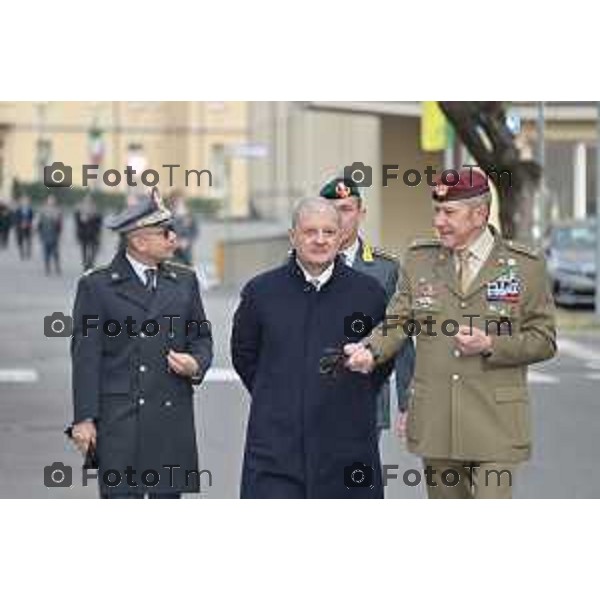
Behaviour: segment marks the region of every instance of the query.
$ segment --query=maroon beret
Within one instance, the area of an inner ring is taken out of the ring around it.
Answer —
[[[447,171],[444,178],[447,183],[444,183],[441,176],[437,179],[432,191],[432,196],[435,201],[442,202],[456,201],[474,199],[489,199],[490,189],[487,175],[477,170],[470,168],[464,168],[457,171]],[[458,181],[455,174],[458,173]]]

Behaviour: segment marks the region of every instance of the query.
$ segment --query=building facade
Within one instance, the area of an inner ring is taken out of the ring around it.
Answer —
[[[412,168],[423,175],[428,167],[441,173],[447,160],[443,152],[425,152],[420,148],[422,102],[264,102],[252,103],[249,109],[251,138],[266,147],[263,158],[252,163],[249,183],[252,206],[258,214],[285,221],[289,216],[294,198],[315,194],[326,178],[343,173],[344,166],[360,161],[372,168],[372,186],[365,189],[367,212],[365,233],[373,241],[401,254],[413,238],[432,235],[430,193],[424,175],[420,185],[410,186],[402,183],[402,174]],[[545,103],[544,154],[544,187],[539,199],[531,202],[535,213],[531,218],[536,238],[543,233],[542,229],[553,220],[584,217],[595,212],[596,179],[597,109],[594,102]],[[512,103],[510,110],[520,121],[518,141],[525,156],[537,156],[539,103]],[[399,179],[382,184],[383,165],[396,165]],[[468,162],[464,149],[459,148],[453,166]]]
[[[72,185],[82,186],[83,164],[98,164],[97,179],[87,181],[88,185],[114,189],[124,193],[138,191],[128,184],[125,170],[128,165],[138,172],[129,178],[139,186],[144,184],[140,177],[142,171],[151,169],[157,172],[161,189],[178,188],[186,196],[216,199],[222,202],[222,215],[243,216],[248,212],[248,162],[241,151],[248,142],[247,102],[170,102],[150,101],[78,102],[0,102],[0,190],[3,195],[9,195],[14,178],[26,182],[42,181],[44,167],[58,161],[72,167]],[[122,176],[117,186],[108,186],[117,181],[117,173],[110,173],[104,181],[104,175],[112,168]],[[151,186],[155,176],[149,172],[145,180]]]

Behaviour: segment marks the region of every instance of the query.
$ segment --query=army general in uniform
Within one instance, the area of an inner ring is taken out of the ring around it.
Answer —
[[[395,292],[399,281],[403,276],[399,261],[396,256],[381,248],[373,246],[360,234],[359,229],[366,213],[360,190],[352,181],[342,177],[337,177],[325,183],[320,192],[320,196],[330,200],[339,212],[342,224],[342,238],[340,254],[346,265],[370,276],[377,280],[384,290],[388,304]],[[415,355],[414,346],[411,339],[406,339],[395,358],[394,366],[398,413],[396,431],[401,433],[404,429],[410,385],[414,370]],[[391,424],[391,403],[390,382],[386,381],[381,390],[377,399],[377,428],[379,435],[384,430],[389,429]]]
[[[101,497],[109,498],[178,497],[183,492],[197,492],[200,488],[193,404],[193,385],[201,382],[212,361],[212,338],[209,324],[206,320],[195,272],[187,267],[168,262],[175,249],[176,237],[172,229],[172,216],[154,190],[150,198],[145,198],[110,220],[106,225],[121,234],[121,245],[110,265],[86,273],[79,281],[73,314],[72,369],[74,413],[73,440],[82,451],[96,450]]]
[[[491,197],[487,177],[475,169],[461,169],[457,182],[439,182],[434,188],[434,224],[440,238],[415,242],[408,250],[405,265],[406,277],[388,308],[383,324],[361,343],[346,345],[348,369],[367,373],[376,365],[390,360],[408,334],[416,337],[416,366],[413,389],[409,403],[407,434],[409,450],[423,457],[428,494],[431,498],[507,498],[512,496],[513,473],[517,464],[528,459],[531,451],[530,408],[527,387],[527,371],[530,364],[551,358],[556,353],[554,307],[543,258],[524,246],[504,239],[488,222]]]

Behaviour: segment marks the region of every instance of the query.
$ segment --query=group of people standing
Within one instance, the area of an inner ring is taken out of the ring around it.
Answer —
[[[554,309],[543,258],[528,248],[503,238],[489,222],[491,194],[486,176],[463,169],[452,187],[439,181],[432,190],[435,238],[413,242],[403,265],[385,250],[372,247],[358,232],[365,209],[359,188],[342,177],[328,182],[317,196],[296,203],[289,232],[291,252],[282,265],[253,277],[244,287],[232,321],[231,361],[251,399],[240,488],[241,498],[383,498],[384,486],[379,451],[379,434],[389,423],[389,375],[395,370],[398,402],[397,433],[407,436],[409,449],[422,458],[430,498],[511,498],[514,472],[531,453],[527,366],[552,357],[556,351]],[[121,235],[122,243],[112,262],[82,277],[75,302],[72,348],[74,408],[73,440],[83,452],[97,451],[101,496],[109,498],[178,497],[183,492],[198,492],[199,480],[192,386],[201,383],[213,360],[212,328],[198,327],[191,336],[184,323],[207,323],[195,273],[168,262],[178,248],[173,214],[154,196],[114,217],[109,226]],[[168,312],[179,318],[149,336],[142,330],[114,338],[103,334],[101,326],[87,336],[82,327],[84,314],[98,314],[111,321],[141,323]],[[122,481],[118,474],[152,473],[152,480]],[[503,281],[518,281],[517,294],[505,295]],[[177,478],[158,477],[170,465],[177,465]]]
[[[61,273],[60,246],[61,237],[63,230],[63,213],[58,204],[55,196],[50,194],[39,209],[34,209],[29,197],[24,195],[19,198],[15,207],[11,201],[4,200],[0,202],[0,247],[7,248],[9,244],[10,232],[14,229],[20,259],[25,261],[32,259],[32,249],[34,233],[38,233],[43,256],[45,271],[47,275]],[[98,227],[97,235],[99,235],[100,227]]]

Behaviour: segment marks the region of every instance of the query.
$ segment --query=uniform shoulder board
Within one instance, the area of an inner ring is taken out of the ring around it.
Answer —
[[[177,270],[180,273],[189,273],[195,276],[196,274],[196,270],[195,268],[173,260],[164,260],[163,265],[172,272],[174,277]]]
[[[398,263],[400,259],[395,255],[387,250],[376,246],[372,246],[372,252],[374,256],[386,259]]]
[[[172,269],[176,269],[178,268],[183,270],[189,272],[195,273],[195,268],[189,265],[182,263],[174,261],[164,261],[163,264],[164,265]]]
[[[105,265],[98,266],[88,269],[82,273],[84,277],[86,277],[92,274],[100,272],[106,270],[110,267],[110,263]]]
[[[511,240],[507,240],[506,243],[508,248],[518,253],[523,254],[531,258],[536,259],[540,258],[539,254],[531,248],[525,245],[515,241]]]
[[[426,247],[436,247],[436,248],[440,246],[440,240],[433,238],[425,238],[421,239],[417,239],[413,241],[409,247],[410,250],[414,249]]]

